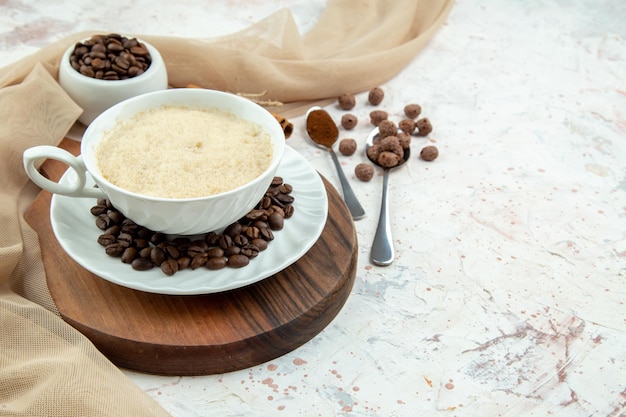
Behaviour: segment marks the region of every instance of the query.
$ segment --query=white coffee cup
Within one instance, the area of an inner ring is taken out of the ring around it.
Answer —
[[[23,157],[24,167],[28,175],[38,186],[53,193],[78,198],[108,198],[120,212],[137,223],[152,230],[170,234],[191,235],[219,230],[247,214],[263,197],[275,174],[284,152],[285,136],[279,123],[270,112],[249,100],[233,94],[210,90],[191,88],[167,90],[144,94],[124,101],[110,108],[97,117],[85,131],[81,144],[81,155],[77,157],[62,149],[50,146],[38,146],[25,150]],[[95,150],[107,131],[123,121],[131,118],[141,112],[162,106],[180,106],[207,109],[218,109],[230,112],[240,118],[259,125],[269,136],[272,149],[272,157],[269,167],[255,179],[235,189],[214,195],[194,198],[163,198],[143,195],[123,189],[105,179],[99,170],[95,154]],[[37,162],[43,159],[55,159],[68,165],[75,173],[65,176],[63,183],[56,183],[44,177],[36,168]],[[91,176],[99,188],[89,186],[87,175]]]

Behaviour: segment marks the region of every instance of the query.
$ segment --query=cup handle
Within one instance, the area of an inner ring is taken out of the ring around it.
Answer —
[[[107,198],[106,194],[99,188],[93,187],[86,187],[86,174],[87,170],[83,162],[82,155],[77,157],[66,151],[57,147],[45,145],[41,145],[26,149],[23,154],[24,169],[31,180],[40,187],[52,193],[57,194],[74,197],[99,198]],[[36,162],[43,159],[53,159],[65,163],[76,172],[76,179],[67,184],[61,184],[50,180],[44,177],[35,166]]]

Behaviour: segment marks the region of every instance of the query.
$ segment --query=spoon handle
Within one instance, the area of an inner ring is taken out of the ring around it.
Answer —
[[[384,266],[390,265],[394,259],[394,250],[391,231],[391,226],[388,213],[389,209],[389,205],[387,195],[388,187],[389,169],[385,169],[383,173],[383,184],[381,206],[378,224],[375,234],[371,250],[370,259],[375,265]]]
[[[365,212],[353,191],[346,177],[338,159],[333,149],[329,147],[329,151],[337,171],[343,193],[344,201],[350,212],[354,220],[358,220],[364,217]]]

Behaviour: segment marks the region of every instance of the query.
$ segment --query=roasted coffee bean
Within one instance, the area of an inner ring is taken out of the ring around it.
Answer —
[[[119,234],[128,234],[132,236],[133,238],[134,239],[137,235],[137,230],[136,230],[131,227],[120,227],[120,231]]]
[[[116,57],[114,60],[114,64],[113,68],[119,68],[124,71],[125,74],[126,72],[130,66],[130,62],[123,55]],[[95,67],[95,62],[91,65]]]
[[[150,259],[156,266],[160,266],[160,265],[165,259],[165,253],[162,248],[158,247],[152,247],[150,254]]]
[[[111,211],[111,210],[107,212],[107,216],[111,219],[112,224],[121,225],[125,218],[119,211]]]
[[[215,246],[213,245],[218,245],[218,242],[220,238],[220,235],[214,232],[208,232],[205,237],[205,241],[210,245]]]
[[[179,265],[177,261],[173,259],[166,259],[161,263],[160,268],[163,273],[169,276],[171,276],[175,274],[179,269]]]
[[[177,237],[172,240],[172,244],[173,244],[180,248],[184,248],[188,246],[191,242],[191,239],[187,237]]]
[[[274,240],[274,235],[271,229],[269,228],[261,228],[263,229],[259,229],[259,237],[269,242],[270,241]]]
[[[179,244],[174,244],[174,246],[178,249],[179,253],[179,256],[184,255],[189,255],[191,258],[192,256],[188,254],[188,250],[190,247],[191,243],[189,242],[185,243]],[[163,244],[158,245],[164,247]]]
[[[262,220],[266,220],[267,218],[267,212],[268,211],[259,209],[257,210],[253,210],[248,213],[245,217],[246,220],[249,221]]]
[[[95,205],[97,206],[93,206],[90,211],[92,215],[97,216],[104,214],[108,211],[108,208],[105,206],[107,205]]]
[[[116,242],[117,239],[115,235],[107,233],[100,235],[97,240],[97,241],[100,245],[105,247],[111,244]]]
[[[144,227],[140,227],[138,231],[137,232],[137,237],[141,239],[147,240],[149,241],[154,233],[150,230]]]
[[[95,223],[97,227],[102,230],[105,230],[109,228],[111,224],[111,220],[106,214],[102,214],[98,216],[97,215]]]
[[[91,78],[95,78],[95,73],[91,67],[87,65],[84,64],[79,66],[79,72],[83,75]]]
[[[245,234],[250,240],[258,238],[261,235],[259,227],[251,226],[247,228],[246,227]]]
[[[122,53],[121,56],[123,56],[129,63],[129,70],[132,68],[138,68],[137,65],[137,60],[134,55],[133,55],[129,53]]]
[[[179,266],[179,270],[182,270],[190,267],[191,263],[191,259],[187,256],[182,256],[177,259],[177,262]]]
[[[273,213],[277,212],[282,216],[284,217],[285,213],[283,208],[276,205],[272,205],[268,210],[269,215],[271,215]]]
[[[121,232],[121,227],[118,225],[113,225],[105,230],[104,233],[105,234],[110,234],[116,236],[120,234]]]
[[[174,245],[173,244],[169,244],[169,245],[162,246],[166,256],[167,257],[173,259],[178,259],[180,256],[180,252],[178,248]]]
[[[226,249],[231,246],[232,246],[232,238],[228,235],[222,235],[219,239],[217,243],[218,243],[218,246],[225,250]]]
[[[131,264],[132,268],[139,271],[144,271],[152,269],[155,265],[147,258],[140,257],[135,259],[131,262]]]
[[[134,65],[129,68],[127,73],[129,77],[130,78],[135,77],[142,74],[144,71],[139,68],[138,66]]]
[[[164,242],[167,238],[167,236],[163,233],[159,232],[155,232],[151,237],[150,242],[155,245],[157,245],[160,243]]]
[[[139,44],[139,45],[131,47],[130,51],[134,56],[139,57],[144,57],[149,55],[149,52],[146,47]]]
[[[224,234],[233,237],[242,233],[243,226],[241,223],[237,222],[233,223],[227,227],[226,228],[223,233]]]
[[[248,244],[241,248],[241,254],[246,256],[249,258],[253,258],[257,256],[259,252],[259,248],[251,244]]]
[[[78,43],[75,47],[74,53],[71,57],[70,59],[74,61],[77,61],[77,56],[82,55],[83,55],[89,52],[89,48],[87,46],[79,44]]]
[[[206,252],[195,255],[191,260],[191,264],[190,265],[192,270],[198,269],[199,268],[205,265],[208,259]]]
[[[250,243],[256,247],[260,251],[261,251],[265,250],[268,246],[268,242],[265,240],[261,238],[259,238],[252,240]]]
[[[260,202],[258,206],[259,208],[264,209],[268,209],[270,206],[271,208],[272,201],[270,197],[266,196],[264,196]]]
[[[207,260],[206,267],[207,268],[211,270],[218,270],[223,268],[227,266],[228,262],[227,258],[222,256],[223,257],[216,257],[210,258]]]
[[[292,196],[288,194],[283,194],[281,193],[276,196],[276,200],[284,204],[290,204],[294,202],[295,200],[296,199]]]
[[[250,261],[248,257],[242,254],[235,254],[237,255],[233,255],[228,258],[228,266],[234,268],[240,268],[245,266],[249,264],[249,260]]]
[[[153,246],[149,246],[139,250],[139,255],[142,259],[143,258],[149,259],[151,255],[152,250]]]
[[[290,184],[284,183],[278,187],[280,192],[284,194],[289,194],[293,191],[293,187]]]
[[[123,45],[125,49],[129,49],[139,44],[137,40],[137,39],[132,38],[134,39],[127,39],[123,40]]]
[[[133,237],[131,234],[127,233],[120,233],[118,237],[117,238],[117,242],[119,243],[126,248],[130,247],[133,243]]]
[[[138,252],[136,248],[132,247],[127,247],[124,251],[121,256],[121,261],[124,263],[129,264],[133,262],[138,256]]]
[[[81,43],[77,43],[70,58],[70,64],[75,70],[88,77],[110,80],[117,80],[131,78],[141,74],[147,70],[151,63],[151,57],[148,49],[135,38],[131,39],[115,34],[95,35],[91,38]]]
[[[107,204],[108,200],[104,198],[98,198],[96,202],[97,205],[103,206],[107,207]]]
[[[200,255],[206,253],[206,250],[198,246],[189,246],[186,250],[187,255],[192,258],[198,255]]]
[[[92,53],[92,54],[94,58],[91,63],[92,68],[97,71],[96,72],[95,78],[98,78],[97,73],[105,68],[106,64],[104,59],[106,58],[104,54],[100,53],[98,55],[100,56],[96,56],[96,53]]]
[[[237,255],[241,252],[241,248],[237,246],[233,245],[224,249],[224,252],[225,256],[230,257],[236,255]]]
[[[269,223],[266,221],[256,221],[251,225],[250,226],[259,228],[260,229],[269,227]]]
[[[287,219],[291,218],[293,215],[295,211],[295,207],[291,204],[289,204],[284,206],[283,208],[284,214],[284,218]]]
[[[265,196],[272,198],[278,195],[280,191],[279,191],[278,187],[273,187],[275,188],[271,188],[266,191]]]
[[[205,253],[208,249],[208,244],[207,246],[206,242],[200,241],[201,242],[196,241],[191,243],[190,243],[189,247],[186,249],[187,253],[190,257],[193,257],[199,254]]]
[[[279,176],[275,176],[272,181],[271,184],[271,186],[280,186],[282,183],[283,185],[283,178]]]
[[[206,253],[208,258],[220,257],[224,256],[224,251],[222,248],[218,247],[212,247],[208,249]]]
[[[200,249],[204,251],[208,250],[209,246],[205,241],[204,239],[196,239],[191,242],[191,245]]]
[[[124,50],[124,48],[122,44],[115,40],[110,40],[106,45],[106,47],[107,51],[112,52],[120,52]]]
[[[141,250],[150,246],[150,244],[148,240],[139,238],[135,238],[133,242],[134,247],[138,250]]]
[[[239,234],[241,235],[236,235],[233,239],[234,246],[235,245],[241,247],[246,246],[244,245],[248,244],[249,240],[245,235]]]
[[[138,231],[142,228],[133,221],[131,219],[125,218],[121,223],[121,225],[122,229],[123,229],[129,233],[134,234],[138,233]]]
[[[277,212],[273,212],[268,218],[268,223],[271,230],[282,230],[284,225],[284,216]]]
[[[272,197],[272,204],[273,206],[281,208],[284,207],[285,204],[278,200],[278,193],[276,196]]]
[[[105,247],[105,251],[107,255],[114,257],[120,257],[125,249],[125,247],[119,243],[115,242],[110,244]]]

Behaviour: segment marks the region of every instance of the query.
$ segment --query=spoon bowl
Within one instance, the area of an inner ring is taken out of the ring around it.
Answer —
[[[405,163],[410,157],[411,151],[410,146],[403,148],[403,156],[399,158],[398,162],[395,166],[387,167],[380,164],[377,160],[373,160],[370,156],[368,151],[374,144],[378,142],[379,134],[379,128],[375,127],[368,136],[366,140],[366,155],[371,162],[376,165],[384,169],[384,170],[388,170],[399,167]],[[402,133],[402,130],[398,129],[398,134]]]
[[[307,133],[311,140],[318,146],[327,150],[330,154],[338,175],[342,190],[344,201],[350,212],[353,220],[359,220],[365,216],[365,212],[353,191],[344,173],[333,147],[339,136],[339,131],[335,123],[329,114],[319,106],[313,106],[307,112],[306,117]],[[322,126],[312,126],[310,117],[315,117],[325,124]]]
[[[372,246],[370,255],[370,259],[375,265],[384,266],[388,266],[393,262],[395,255],[392,237],[389,215],[388,185],[389,179],[389,173],[391,169],[400,167],[405,164],[410,157],[410,146],[403,147],[402,155],[394,166],[386,166],[390,164],[381,164],[378,159],[372,158],[379,152],[372,152],[373,147],[379,142],[379,130],[377,126],[369,135],[366,141],[366,155],[371,162],[379,167],[383,168],[383,186],[379,219]],[[388,159],[394,162],[395,158],[392,157]],[[403,132],[398,129],[398,133]]]

